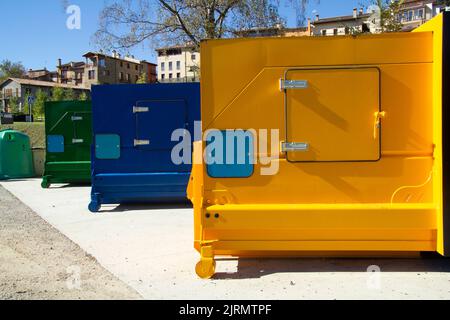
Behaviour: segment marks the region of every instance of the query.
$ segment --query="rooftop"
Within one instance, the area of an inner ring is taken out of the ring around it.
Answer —
[[[4,85],[5,83],[9,81],[13,81],[19,83],[19,84],[36,86],[43,87],[58,87],[70,89],[86,90],[90,90],[88,89],[77,86],[64,84],[62,84],[54,82],[35,80],[18,78],[8,78],[0,84],[0,87]]]
[[[313,21],[312,24],[320,24],[337,22],[352,21],[356,20],[369,18],[372,14],[370,13],[364,13],[362,14],[357,14],[356,17],[353,15],[342,16],[327,18],[323,18],[316,21]]]
[[[113,52],[113,54],[111,55],[101,51],[97,52],[93,51],[90,51],[83,55],[83,57],[88,58],[96,56],[100,56],[107,57],[113,59],[119,60],[126,61],[138,64],[144,63],[151,64],[156,66],[156,64],[152,63],[149,62],[145,60],[140,60],[133,57],[135,56],[121,56],[120,54]]]

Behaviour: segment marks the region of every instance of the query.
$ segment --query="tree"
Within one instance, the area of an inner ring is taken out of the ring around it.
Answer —
[[[9,99],[8,107],[9,105],[9,112],[15,114],[19,113],[20,111],[20,101],[18,97],[14,96]]]
[[[51,100],[54,101],[60,101],[64,100],[65,93],[63,88],[58,86],[54,86],[51,93]]]
[[[437,3],[439,5],[441,5],[450,6],[450,0],[438,0]]]
[[[83,91],[80,95],[79,94],[78,100],[82,101],[86,101],[88,100],[88,96],[86,92]]]
[[[404,0],[393,1],[389,0],[375,0],[374,4],[378,6],[379,10],[380,17],[379,17],[381,32],[398,32],[402,30],[402,24],[399,17]]]
[[[284,24],[284,20],[279,16],[278,8],[281,2],[288,3],[295,6],[304,17],[305,6],[308,0],[152,0],[116,0],[115,2],[105,7],[100,14],[99,28],[94,37],[98,44],[109,49],[125,50],[142,43],[151,42],[167,45],[178,44],[189,42],[198,47],[202,39],[212,39],[232,36],[239,30],[260,27],[272,27],[280,24]]]
[[[73,89],[72,88],[68,88],[64,90],[64,100],[69,101],[76,100],[76,95]]]
[[[48,97],[46,93],[40,89],[36,92],[36,96],[32,112],[34,117],[40,117],[44,116],[44,114],[45,102],[48,101]]]
[[[3,60],[0,64],[0,83],[8,78],[22,78],[26,75],[26,71],[24,66],[23,66],[21,62],[12,62],[9,60]]]
[[[148,82],[147,79],[147,77],[145,73],[141,73],[137,81],[135,82],[138,84],[144,84]]]
[[[28,92],[25,96],[23,105],[23,109],[22,112],[27,115],[31,112],[30,111],[31,107],[30,109],[29,99],[31,95]]]

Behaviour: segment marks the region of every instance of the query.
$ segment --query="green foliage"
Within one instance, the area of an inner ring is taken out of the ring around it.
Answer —
[[[64,100],[65,93],[63,88],[58,86],[54,86],[52,90],[51,97],[52,101],[60,101]]]
[[[19,62],[12,62],[9,60],[3,60],[0,64],[0,83],[8,78],[21,78],[25,76],[26,72],[25,67]]]
[[[25,96],[23,104],[23,109],[22,111],[23,113],[28,115],[30,113],[30,109],[29,100],[30,94],[27,93]]]
[[[74,90],[72,88],[68,88],[64,90],[64,100],[68,101],[75,100],[76,100],[76,96]]]
[[[18,97],[14,96],[9,99],[8,107],[9,105],[9,112],[15,114],[19,113],[20,111],[20,101]]]
[[[145,73],[141,73],[137,81],[135,82],[138,84],[143,84],[147,83],[147,77]]]
[[[84,101],[88,100],[88,96],[86,92],[83,91],[78,97],[78,100],[83,101]]]
[[[398,17],[402,7],[404,0],[393,1],[389,0],[375,0],[374,3],[379,7],[380,11],[380,27],[382,32],[398,32],[402,30],[402,25]]]
[[[39,89],[36,94],[36,96],[32,111],[34,117],[43,117],[44,115],[45,102],[48,101],[49,98],[45,92]]]

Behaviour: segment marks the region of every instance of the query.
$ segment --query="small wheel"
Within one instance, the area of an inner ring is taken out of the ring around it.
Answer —
[[[44,189],[48,189],[50,186],[50,184],[47,178],[43,178],[42,182],[41,183],[41,187]]]
[[[89,211],[93,213],[98,213],[100,209],[101,205],[96,201],[91,201],[88,207]]]
[[[203,260],[199,261],[197,264],[195,269],[198,276],[202,279],[208,279],[212,278],[215,273],[216,263],[212,258],[211,261]]]

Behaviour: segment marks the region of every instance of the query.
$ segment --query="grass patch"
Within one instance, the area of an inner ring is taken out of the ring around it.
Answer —
[[[22,132],[26,134],[30,137],[31,143],[32,148],[45,148],[45,122],[23,123],[18,122],[11,125],[0,125],[0,130],[11,129]]]

